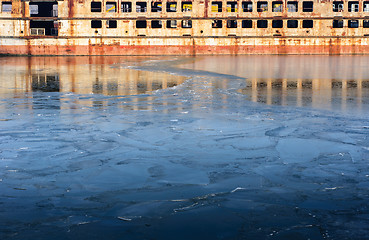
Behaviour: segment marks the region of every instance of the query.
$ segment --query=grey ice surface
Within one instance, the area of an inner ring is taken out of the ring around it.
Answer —
[[[333,103],[331,108],[317,108],[307,102],[300,107],[293,103],[284,105],[253,102],[247,92],[239,91],[249,87],[248,76],[233,74],[234,69],[221,69],[221,62],[228,62],[227,58],[176,58],[172,60],[157,58],[136,62],[118,62],[110,68],[131,68],[140,71],[162,72],[173,75],[183,75],[188,78],[183,84],[134,96],[33,91],[19,98],[4,94],[0,98],[0,240],[49,239],[259,239],[308,240],[331,239],[344,240],[369,239],[369,129],[368,94],[364,88],[360,96],[360,105],[356,105],[358,97],[353,95],[344,111]],[[213,71],[201,66],[201,61],[215,61]],[[234,59],[245,65],[254,58],[240,57]],[[275,61],[284,61],[283,57],[274,57]]]

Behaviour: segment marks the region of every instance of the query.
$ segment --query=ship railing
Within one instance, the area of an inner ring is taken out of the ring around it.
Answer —
[[[30,30],[30,34],[33,35],[35,35],[40,36],[45,35],[45,29],[43,28],[31,28]]]

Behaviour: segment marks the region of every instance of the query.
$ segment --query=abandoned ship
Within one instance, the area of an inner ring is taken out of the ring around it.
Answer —
[[[337,1],[325,0],[303,1],[289,1],[255,0],[249,1],[219,0],[71,0],[0,0],[1,7],[0,20],[0,55],[183,55],[242,54],[369,54],[369,1]]]

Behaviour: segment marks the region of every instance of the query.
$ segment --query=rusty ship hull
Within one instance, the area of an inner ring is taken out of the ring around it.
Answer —
[[[155,55],[216,55],[229,54],[233,55],[252,54],[369,54],[369,3],[364,1],[286,1],[220,1],[200,0],[178,1],[170,0],[166,1],[152,0],[148,1],[80,0],[30,0],[26,1],[14,0],[0,1],[1,5],[0,22],[0,55]]]

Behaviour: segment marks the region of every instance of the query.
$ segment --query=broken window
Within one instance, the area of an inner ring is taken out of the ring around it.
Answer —
[[[145,2],[136,2],[136,12],[147,12],[147,3]]]
[[[363,28],[369,28],[369,20],[363,20]]]
[[[9,14],[12,10],[12,2],[2,2],[2,12],[9,12]]]
[[[227,2],[227,12],[237,12],[238,10],[237,6],[237,2]]]
[[[158,28],[162,28],[162,21],[160,20],[152,20],[151,22],[151,26],[153,29],[156,28],[154,29]]]
[[[359,26],[359,21],[357,20],[349,20],[348,23],[348,27],[351,28],[358,28]]]
[[[268,21],[266,20],[257,20],[257,28],[267,28],[268,26]]]
[[[227,28],[237,28],[237,20],[227,20]]]
[[[106,5],[106,12],[110,12],[111,13],[116,12],[116,2],[107,2]]]
[[[337,20],[333,20],[333,28],[343,28],[344,23],[342,19],[335,19]]]
[[[192,2],[182,2],[182,12],[192,12]]]
[[[252,20],[242,20],[242,28],[252,28]]]
[[[107,20],[106,24],[107,28],[117,28],[117,21],[115,20]]]
[[[151,5],[151,12],[162,12],[162,3],[160,2],[152,2]]]
[[[363,11],[365,12],[369,12],[369,2],[367,1],[366,0],[363,4]]]
[[[333,12],[343,12],[344,6],[344,5],[343,1],[334,1],[333,4]]]
[[[358,12],[359,10],[359,2],[357,1],[349,1],[348,4],[348,11],[351,12]]]
[[[290,1],[288,2],[287,3],[287,11],[290,12],[298,12],[298,2],[296,1]]]
[[[311,1],[304,1],[303,4],[303,12],[313,12],[313,2]]]
[[[130,2],[122,2],[121,5],[121,12],[132,12],[132,3]]]
[[[298,21],[296,20],[287,20],[287,28],[298,28]]]
[[[273,20],[272,23],[272,28],[283,28],[283,20]]]
[[[212,24],[212,28],[222,28],[222,20],[213,20]]]
[[[267,12],[268,10],[268,2],[257,2],[257,12]]]
[[[100,20],[92,20],[91,23],[91,28],[102,28],[102,21]]]
[[[216,2],[212,2],[211,11],[214,12],[222,12],[222,2],[218,1]]]
[[[58,15],[58,7],[57,2],[32,2],[29,4],[30,10],[30,16],[33,17],[57,17]]]
[[[136,23],[136,28],[146,28],[147,26],[147,21],[145,20],[137,20]]]
[[[176,12],[177,10],[177,3],[175,2],[167,2],[167,10],[166,8],[167,12]]]
[[[177,28],[177,20],[167,20],[167,28]]]
[[[303,20],[302,25],[303,28],[313,28],[313,20]]]
[[[101,12],[101,2],[91,2],[91,12]]]
[[[242,6],[243,12],[252,12],[253,10],[253,6],[252,2],[242,2]]]
[[[272,12],[282,12],[283,10],[283,2],[281,1],[274,1],[276,2],[272,2]]]
[[[192,20],[182,20],[182,28],[192,28]]]

